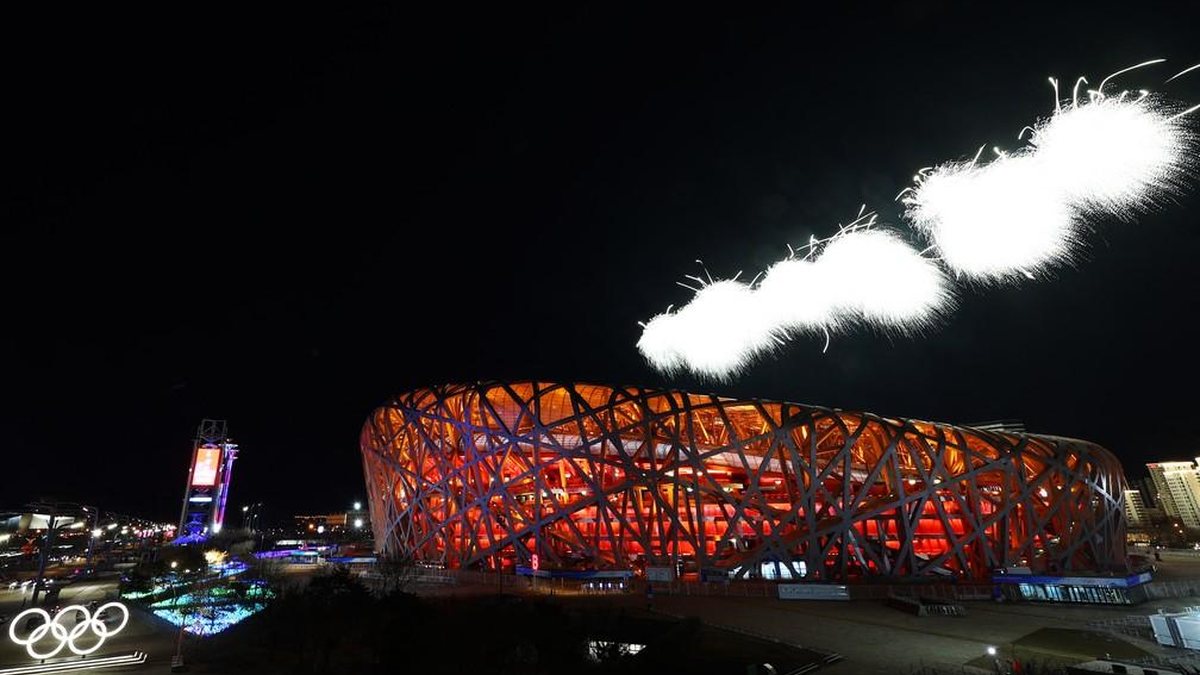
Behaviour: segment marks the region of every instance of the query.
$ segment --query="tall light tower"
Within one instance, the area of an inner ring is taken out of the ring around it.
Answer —
[[[238,446],[228,439],[226,421],[203,419],[199,427],[193,445],[192,461],[189,470],[179,525],[179,535],[197,537],[219,533],[223,526],[233,464],[238,454]]]

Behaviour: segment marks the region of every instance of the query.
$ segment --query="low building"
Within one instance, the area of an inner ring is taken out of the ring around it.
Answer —
[[[50,515],[32,510],[25,511],[0,513],[0,532],[11,534],[25,534],[31,532],[40,532],[49,529]],[[90,518],[80,507],[78,513],[56,514],[54,518],[54,529],[59,530],[66,528],[79,529],[85,528]]]
[[[296,533],[303,536],[311,537],[321,535],[356,535],[360,533],[369,533],[371,529],[368,513],[359,506],[360,508],[338,513],[310,515],[294,515]]]

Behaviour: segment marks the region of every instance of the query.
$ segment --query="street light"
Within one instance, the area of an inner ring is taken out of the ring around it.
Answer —
[[[354,505],[354,511],[360,511],[361,509],[361,502],[355,501],[353,507]]]
[[[999,658],[997,655],[998,652],[996,647],[990,645],[986,647],[986,652],[989,657],[993,658],[994,668],[997,675],[1001,675],[1002,669]]]

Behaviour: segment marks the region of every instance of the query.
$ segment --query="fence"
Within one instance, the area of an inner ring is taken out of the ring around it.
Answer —
[[[885,600],[894,596],[918,597],[927,602],[955,602],[993,599],[993,588],[990,584],[963,583],[959,584],[864,584],[848,586],[851,600]],[[648,583],[653,592],[659,595],[779,598],[778,583],[758,580],[680,581],[648,582],[644,580],[631,580],[628,585],[629,591],[644,592]],[[423,570],[409,578],[409,582],[418,584],[468,584],[516,590],[525,589],[533,585],[529,577],[485,571],[460,570]],[[559,578],[538,578],[535,586],[548,592],[568,590],[579,590],[581,581]],[[1200,592],[1200,581],[1192,584]]]
[[[1200,580],[1181,580],[1179,581],[1167,581],[1149,582],[1141,586],[1148,600],[1161,599],[1168,599],[1190,597],[1200,597]]]
[[[1147,640],[1154,641],[1153,629],[1148,616],[1144,615],[1127,615],[1108,619],[1088,621],[1086,625],[1090,628]]]
[[[917,597],[929,601],[955,602],[992,600],[994,587],[990,584],[980,583],[886,584],[866,583],[849,586],[850,598],[854,600],[885,600],[893,596]],[[714,596],[778,598],[778,583],[758,580],[682,581],[647,582],[641,580],[630,582],[629,589],[641,592],[649,583],[655,594],[689,596]],[[405,578],[405,582],[420,585],[470,584],[495,587],[499,590],[528,588],[531,584],[530,578],[486,571],[422,569]],[[1148,600],[1200,597],[1200,580],[1151,581],[1138,587]],[[578,590],[580,581],[560,578],[539,578],[535,585],[548,592],[559,590]],[[365,580],[376,581],[379,574],[367,571],[363,576]]]
[[[1200,549],[1161,549],[1156,551],[1162,558],[1192,558],[1190,559],[1200,558]]]
[[[1130,662],[1143,667],[1157,667],[1170,669],[1186,673],[1200,673],[1200,655],[1193,653],[1184,653],[1165,656],[1151,656],[1138,659],[1131,659]]]
[[[921,617],[928,616],[945,616],[966,617],[966,609],[963,605],[944,601],[927,602],[924,598],[896,595],[890,595],[886,601],[887,606]]]
[[[893,596],[919,597],[931,601],[992,600],[992,585],[984,584],[863,584],[848,586],[850,598],[854,600],[868,599],[885,600]],[[749,580],[725,582],[697,582],[677,581],[652,583],[654,592],[666,595],[753,597],[778,598],[778,583]]]

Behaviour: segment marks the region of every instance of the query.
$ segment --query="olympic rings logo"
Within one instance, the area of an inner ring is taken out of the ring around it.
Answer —
[[[72,605],[62,608],[52,619],[48,612],[40,608],[30,608],[20,613],[10,622],[9,637],[16,644],[24,646],[31,658],[40,660],[54,657],[66,647],[75,654],[82,656],[96,652],[104,643],[106,638],[119,632],[125,627],[130,617],[128,609],[120,602],[109,602],[99,607],[94,615],[83,605]],[[17,637],[17,628],[24,618],[35,614],[42,618],[42,622],[34,628],[23,638]],[[114,628],[109,628],[106,622],[98,618],[109,608],[115,609],[123,615],[119,624]],[[57,646],[48,652],[39,652],[34,646],[48,637],[58,640]],[[97,639],[96,643],[90,647],[80,648],[75,642],[88,633],[95,635]],[[71,628],[66,627],[63,620],[73,615],[76,611],[82,613]]]

